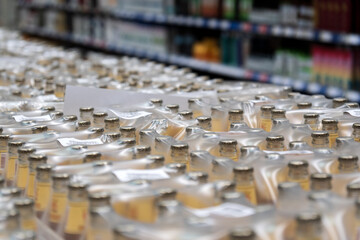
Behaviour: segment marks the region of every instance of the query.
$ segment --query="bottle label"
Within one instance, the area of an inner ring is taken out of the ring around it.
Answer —
[[[0,153],[1,160],[0,161],[0,168],[3,169],[5,168],[5,164],[6,164],[8,158],[8,154],[5,150],[1,150]]]
[[[55,223],[59,223],[62,219],[64,215],[66,209],[67,201],[67,193],[53,193],[51,206],[50,217],[50,222]]]
[[[330,148],[332,148],[336,146],[336,138],[340,137],[339,136],[338,133],[333,133],[329,134],[329,144]]]
[[[70,202],[69,205],[68,215],[67,216],[65,229],[65,233],[70,234],[82,234],[85,228],[86,219],[88,210],[88,203],[86,202]]]
[[[21,226],[23,230],[29,230],[36,231],[37,228],[36,223],[35,217],[27,219],[22,219],[21,222]]]
[[[16,167],[16,158],[17,160],[16,156],[12,156],[8,159],[8,163],[6,171],[6,179],[9,180],[14,180]]]
[[[47,209],[50,197],[51,189],[51,184],[47,182],[46,183],[42,182],[37,182],[36,186],[35,199],[35,210],[38,211],[43,211]]]
[[[242,192],[251,203],[255,205],[257,204],[257,199],[256,195],[255,186],[245,186],[237,185],[236,187],[236,191],[238,192]]]
[[[35,181],[36,177],[35,172],[31,172],[29,175],[28,182],[27,191],[26,193],[27,197],[32,198],[36,197],[35,196]]]
[[[50,121],[52,120],[50,115],[38,116],[29,117],[22,115],[14,115],[13,118],[14,118],[16,122],[29,121],[35,121],[39,122],[44,121]]]
[[[265,131],[270,132],[272,127],[272,120],[270,119],[265,119],[261,118],[260,123],[260,128],[264,129]]]
[[[255,214],[255,209],[244,205],[233,203],[223,203],[223,204],[213,207],[201,209],[191,209],[190,211],[199,217],[207,217],[211,215],[213,215],[230,218],[240,218],[248,216]]]
[[[16,182],[17,187],[24,189],[26,188],[28,181],[29,170],[29,166],[26,164],[20,164],[18,168],[17,179],[17,184]]]
[[[140,170],[134,169],[129,169],[127,170],[119,170],[113,171],[113,174],[121,181],[126,182],[134,180],[140,180],[138,179],[145,180],[159,180],[166,179],[170,178],[168,174],[163,170],[159,169],[148,169],[144,170],[138,169]]]
[[[67,147],[75,145],[88,145],[86,146],[94,145],[98,145],[103,144],[103,143],[100,138],[90,139],[85,140],[81,140],[74,138],[59,138],[58,141],[63,147]]]

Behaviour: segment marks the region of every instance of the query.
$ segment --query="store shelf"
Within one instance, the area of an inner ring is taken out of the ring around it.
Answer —
[[[311,94],[323,94],[329,97],[335,97],[344,96],[351,101],[360,102],[360,92],[354,91],[344,91],[338,87],[326,86],[316,83],[311,83],[286,77],[257,72],[237,67],[233,67],[220,64],[201,61],[193,58],[170,54],[161,54],[123,47],[110,46],[103,43],[90,40],[78,39],[71,35],[67,34],[60,34],[42,30],[44,29],[20,29],[21,32],[27,34],[39,37],[43,37],[55,40],[59,40],[85,47],[90,47],[97,50],[106,51],[113,53],[130,55],[142,58],[147,58],[156,61],[188,67],[196,70],[224,76],[235,79],[244,79],[259,82],[290,86],[295,90],[305,92]]]
[[[27,3],[19,4],[19,8],[44,9],[50,9],[60,11],[67,11],[82,14],[94,14],[123,20],[141,22],[151,24],[163,24],[173,26],[183,26],[197,28],[202,28],[227,31],[237,31],[241,32],[268,36],[289,38],[303,40],[328,43],[337,44],[341,44],[349,46],[360,46],[360,35],[358,34],[333,32],[324,30],[309,29],[305,29],[287,26],[275,25],[258,24],[246,22],[233,21],[225,20],[209,19],[198,17],[179,16],[171,15],[141,14],[125,12],[93,10],[87,10],[69,7],[65,5],[56,5]]]

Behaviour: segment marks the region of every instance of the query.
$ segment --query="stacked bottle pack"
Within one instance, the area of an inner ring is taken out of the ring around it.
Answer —
[[[328,99],[321,95],[308,96],[293,92],[289,88],[242,82],[228,82],[197,75],[190,70],[129,57],[116,58],[104,55],[90,54],[83,60],[75,50],[65,50],[39,42],[23,41],[17,33],[0,31],[0,81],[1,85],[0,122],[1,184],[0,191],[1,239],[183,239],[357,239],[360,226],[360,189],[358,160],[360,140],[359,105],[342,98]],[[157,94],[158,98],[147,99],[140,103],[122,102],[104,107],[82,106],[72,115],[66,114],[69,99],[64,94],[70,85],[84,86],[126,91],[133,94]],[[169,96],[175,96],[186,101],[171,102]]]

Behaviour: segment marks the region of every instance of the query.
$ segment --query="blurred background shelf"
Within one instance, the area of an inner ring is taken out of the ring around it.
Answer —
[[[86,42],[75,38],[74,36],[67,34],[60,34],[40,29],[21,29],[22,32],[29,35],[48,38],[54,40],[59,40],[64,41],[70,44],[77,45],[84,47],[90,47],[96,50],[104,50],[112,53],[129,55],[153,60],[170,64],[174,64],[191,68],[195,70],[211,73],[237,79],[244,79],[259,82],[290,86],[295,90],[312,94],[323,94],[335,98],[333,97],[345,96],[351,101],[360,102],[360,92],[354,91],[344,91],[340,88],[336,87],[322,85],[317,83],[310,83],[281,76],[272,75],[265,73],[257,72],[237,67],[226,66],[222,64],[210,63],[187,57],[176,55],[156,54],[151,52],[143,51],[132,48],[124,48],[101,44],[91,40]]]

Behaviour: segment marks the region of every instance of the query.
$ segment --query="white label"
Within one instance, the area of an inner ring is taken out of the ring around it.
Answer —
[[[234,218],[239,218],[248,216],[252,215],[256,212],[253,208],[246,206],[238,204],[232,203],[225,203],[218,206],[208,208],[200,209],[191,209],[190,211],[194,214],[199,217],[207,217],[210,215],[215,215],[223,217]]]
[[[63,147],[66,147],[76,145],[88,145],[86,146],[94,145],[98,145],[103,144],[103,143],[100,138],[90,139],[85,140],[81,140],[74,138],[59,138],[58,141]]]
[[[5,168],[5,165],[7,161],[7,155],[8,157],[7,153],[1,153],[1,158],[0,165],[1,163],[0,168],[3,169]]]
[[[142,111],[125,112],[115,112],[114,110],[114,114],[116,114],[119,118],[128,119],[135,119],[148,116],[152,114],[150,112]]]
[[[134,180],[157,180],[168,179],[170,178],[168,174],[163,170],[158,169],[144,170],[129,169],[125,170],[118,170],[113,172],[117,178],[121,181],[126,182]]]
[[[29,120],[34,121],[39,121],[37,122],[46,121],[50,121],[52,120],[50,116],[51,115],[37,116],[29,117],[22,115],[14,115],[13,118],[14,118],[16,122],[29,121]]]
[[[349,114],[356,117],[360,117],[360,110],[354,109],[353,110],[349,110],[345,112]]]

